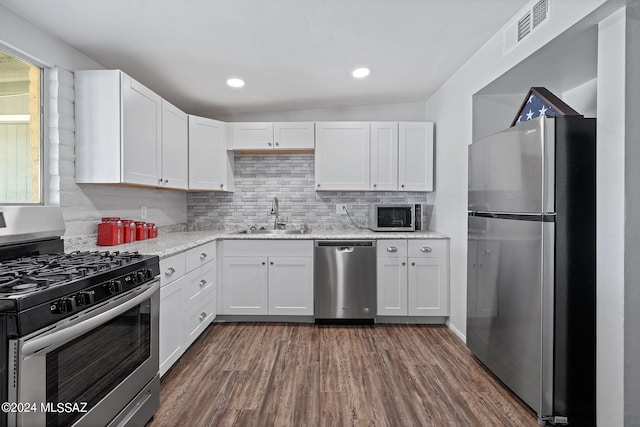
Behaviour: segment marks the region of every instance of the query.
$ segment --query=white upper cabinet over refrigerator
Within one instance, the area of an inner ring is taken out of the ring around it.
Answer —
[[[316,190],[323,191],[359,191],[369,190],[370,176],[370,122],[317,122],[316,129],[315,174]]]
[[[203,190],[234,191],[233,171],[234,155],[232,151],[227,151],[227,127],[226,123],[211,119],[189,115],[189,190]]]
[[[399,161],[398,170],[399,174],[398,181],[398,186],[400,191],[433,191],[433,168],[434,160],[433,155],[434,151],[433,142],[433,123],[429,122],[399,122],[399,148],[398,153]]]
[[[314,139],[314,122],[236,122],[231,124],[231,132],[232,148],[235,150],[313,150],[315,146]]]
[[[185,188],[186,179],[187,133],[185,114],[170,104],[164,105],[160,96],[119,70],[76,71],[75,80],[76,104],[76,181],[80,183],[121,183],[156,187]],[[163,109],[168,123],[163,127]],[[162,159],[165,142],[167,159]]]

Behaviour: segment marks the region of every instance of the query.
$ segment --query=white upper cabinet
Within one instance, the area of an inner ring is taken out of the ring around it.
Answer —
[[[433,156],[433,123],[427,122],[399,122],[399,168],[398,166],[399,175],[398,182],[400,191],[433,191],[433,165],[434,161]]]
[[[317,122],[316,129],[315,174],[316,190],[322,191],[369,190],[370,174],[370,122]]]
[[[161,97],[119,70],[92,70],[75,72],[76,109],[76,181],[80,183],[120,183],[158,187],[186,189],[186,175],[187,137],[186,118],[180,110],[168,103],[164,104]],[[167,119],[166,126],[162,120]]]
[[[396,191],[398,188],[398,122],[371,122],[371,172],[370,189],[378,191]]]
[[[314,140],[314,122],[237,122],[231,124],[231,132],[232,148],[236,150],[313,150],[315,145]]]
[[[232,151],[227,151],[226,123],[206,118],[189,115],[189,190],[204,190],[233,191],[234,187],[233,172],[233,165],[234,155]]]
[[[188,118],[187,114],[165,100],[162,101],[162,186],[169,188],[180,189],[188,189]]]

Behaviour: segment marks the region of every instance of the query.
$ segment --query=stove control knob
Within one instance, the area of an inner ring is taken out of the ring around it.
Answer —
[[[113,280],[107,284],[107,289],[110,294],[116,294],[122,292],[123,288],[122,282],[119,280]]]
[[[153,279],[154,275],[153,276],[153,271],[150,269],[144,269],[145,278],[148,280]]]
[[[75,310],[76,306],[75,300],[72,298],[63,298],[51,304],[51,311],[60,314],[65,313],[69,313]]]
[[[76,306],[84,306],[89,305],[94,303],[94,294],[93,290],[88,292],[81,292],[77,295],[75,297],[75,302]]]
[[[145,280],[145,275],[144,271],[138,271],[134,273],[134,283],[137,284],[143,283]]]

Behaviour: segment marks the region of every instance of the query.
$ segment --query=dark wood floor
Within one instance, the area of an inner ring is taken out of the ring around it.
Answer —
[[[462,342],[446,326],[408,325],[341,326],[320,326],[308,324],[284,324],[222,323],[210,327],[162,380],[160,408],[150,426],[418,426],[537,426],[535,415],[505,388],[473,358]]]

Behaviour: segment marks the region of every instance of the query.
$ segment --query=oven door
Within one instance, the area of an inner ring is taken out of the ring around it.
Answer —
[[[10,401],[31,407],[9,415],[9,425],[26,426],[84,426],[108,425],[132,400],[140,398],[139,393],[157,376],[159,369],[158,342],[159,312],[159,281],[154,280],[113,298],[101,304],[26,337],[10,341],[9,394]],[[143,398],[157,401],[160,397],[148,395]],[[150,416],[156,411],[157,403]]]

